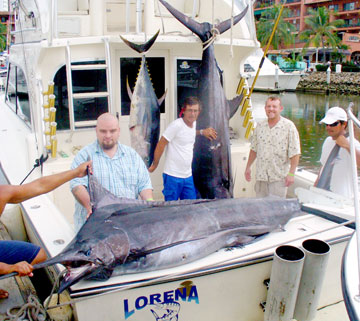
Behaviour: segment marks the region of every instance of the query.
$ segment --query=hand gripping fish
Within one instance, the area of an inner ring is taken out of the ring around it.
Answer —
[[[94,206],[92,214],[74,238],[63,251],[56,256],[42,263],[38,264],[33,268],[42,268],[53,264],[60,263],[67,267],[67,272],[60,284],[59,293],[82,279],[94,278],[103,280],[110,278],[116,266],[120,266],[120,273],[133,273],[166,268],[184,264],[204,257],[222,248],[240,245],[254,240],[256,236],[265,234],[285,225],[288,221],[300,211],[300,205],[297,200],[285,199],[244,199],[188,200],[183,201],[157,202],[150,202],[119,198],[104,189],[91,174],[89,181],[91,201]]]
[[[202,198],[228,198],[233,197],[233,180],[231,170],[231,160],[229,130],[229,120],[236,112],[242,100],[242,95],[236,97],[232,100],[227,100],[223,89],[215,56],[213,41],[213,30],[217,30],[221,34],[226,31],[231,27],[231,19],[224,21],[213,27],[209,22],[199,23],[180,12],[163,0],[159,0],[170,12],[179,21],[198,36],[203,44],[203,50],[201,67],[199,80],[198,97],[202,106],[202,110],[197,120],[197,128],[198,130],[210,127],[214,128],[218,135],[216,140],[211,141],[203,136],[197,135],[194,147],[193,165],[192,163],[194,182],[196,187],[200,193]],[[240,14],[234,17],[233,24],[237,24],[246,14],[248,6]]]
[[[148,51],[154,43],[159,33],[159,30],[149,41],[141,45],[138,45],[131,42],[120,36],[123,41],[130,47],[142,55],[141,64],[133,92],[132,93],[128,81],[127,82],[127,88],[129,97],[131,101],[129,126],[130,130],[131,145],[138,153],[142,158],[147,166],[148,167],[152,164],[156,145],[159,139],[160,125],[160,107],[165,98],[166,92],[159,100],[156,96],[149,74],[144,53]]]

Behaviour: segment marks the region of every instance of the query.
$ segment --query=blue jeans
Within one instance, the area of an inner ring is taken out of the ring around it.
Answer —
[[[0,262],[8,264],[15,264],[22,261],[26,261],[30,264],[35,258],[40,251],[40,247],[31,243],[19,241],[10,241],[0,240]]]
[[[165,201],[189,199],[196,199],[196,191],[193,180],[193,177],[191,176],[187,178],[180,178],[164,174],[163,173],[164,190],[162,191],[165,199]]]

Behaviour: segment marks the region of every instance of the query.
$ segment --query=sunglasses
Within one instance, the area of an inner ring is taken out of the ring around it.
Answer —
[[[326,124],[326,126],[335,127],[340,123],[340,121],[336,121],[338,122],[335,122],[331,124]]]

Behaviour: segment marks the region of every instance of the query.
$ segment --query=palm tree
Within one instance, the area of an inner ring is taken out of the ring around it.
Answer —
[[[6,37],[7,29],[6,25],[0,23],[0,52],[4,51],[6,48]]]
[[[300,35],[300,39],[306,41],[305,48],[312,44],[317,48],[321,47],[324,49],[323,60],[325,63],[325,47],[329,46],[332,48],[336,48],[340,45],[341,41],[335,32],[336,28],[344,24],[344,20],[340,19],[335,20],[330,22],[330,11],[325,7],[320,7],[316,10],[309,8],[309,12],[310,16],[305,18],[305,22],[309,29],[304,30]]]
[[[267,9],[262,13],[259,21],[257,25],[257,38],[260,42],[262,47],[266,45],[269,39],[274,27],[275,21],[279,14],[280,13],[281,5],[275,5],[271,8]],[[281,44],[288,45],[294,43],[294,37],[293,32],[296,31],[296,27],[292,24],[283,19],[289,17],[291,12],[288,8],[284,8],[282,15],[280,18],[278,25],[273,38],[271,44],[274,49],[278,49]]]

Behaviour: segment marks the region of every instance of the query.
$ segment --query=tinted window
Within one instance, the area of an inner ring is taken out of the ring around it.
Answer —
[[[17,96],[18,112],[19,116],[25,120],[30,122],[31,116],[30,112],[29,99],[27,84],[25,76],[23,72],[20,68],[17,67],[17,87],[16,85]]]
[[[6,100],[8,104],[20,118],[22,118],[25,122],[30,123],[31,121],[31,114],[30,110],[28,89],[26,80],[24,72],[17,66],[12,63],[9,67],[9,75],[7,85]]]
[[[201,60],[177,59],[177,104],[178,102],[177,111],[177,115],[179,115],[182,106],[185,99],[189,96],[197,96],[198,92],[198,86],[200,75],[200,70]]]
[[[9,72],[7,86],[7,93],[6,100],[11,103],[7,104],[15,111],[16,111],[16,66],[11,64],[9,68]]]
[[[106,71],[105,69],[101,69],[97,70],[72,70],[73,93],[88,93],[107,92]],[[66,74],[66,66],[63,66],[56,74],[54,78],[54,93],[56,97],[55,102],[55,107],[57,108],[56,115],[57,129],[70,129],[68,99],[68,94]],[[100,114],[108,111],[108,97],[98,98],[90,97],[92,98],[74,98],[73,102],[74,108],[74,116],[75,122],[82,121],[96,120]],[[96,64],[105,64],[105,61],[92,61],[90,62],[85,62],[73,63],[73,65]]]

